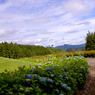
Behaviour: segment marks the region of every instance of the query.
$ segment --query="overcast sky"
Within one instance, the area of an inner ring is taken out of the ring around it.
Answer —
[[[53,46],[68,44],[84,44],[85,42],[85,38],[88,31],[94,32],[95,28],[95,0],[0,0],[0,42],[6,41],[9,42],[13,41],[12,42],[20,44],[41,45],[45,46],[50,45],[55,45]]]

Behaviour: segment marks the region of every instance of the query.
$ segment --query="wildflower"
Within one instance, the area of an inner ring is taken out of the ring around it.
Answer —
[[[69,74],[70,74],[70,72],[66,72]]]
[[[64,65],[64,69],[67,69],[69,67],[65,66]]]
[[[46,83],[46,78],[42,77],[39,77],[39,78],[42,82]]]
[[[63,78],[63,75],[60,75],[61,78]]]
[[[50,74],[51,77],[54,77],[54,74]]]
[[[28,74],[27,77],[28,79],[32,78],[32,74]]]
[[[53,80],[52,79],[48,79],[48,82],[53,83]]]
[[[71,87],[66,87],[67,90],[71,90]]]
[[[90,73],[89,69],[88,71],[87,69],[87,73]]]
[[[45,69],[49,71],[52,69],[48,67],[48,68]]]

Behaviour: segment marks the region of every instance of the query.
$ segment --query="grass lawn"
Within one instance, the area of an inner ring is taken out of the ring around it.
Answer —
[[[12,59],[0,57],[0,73],[5,71],[5,69],[9,71],[14,71],[12,70],[18,69],[18,67],[24,66],[29,67],[30,65],[33,66],[37,65],[41,62],[43,61],[41,60],[39,60],[35,58],[36,59],[30,58],[26,58],[16,59]]]

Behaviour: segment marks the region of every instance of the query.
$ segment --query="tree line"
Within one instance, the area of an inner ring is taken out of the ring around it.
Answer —
[[[14,58],[14,59],[19,58],[28,57],[42,55],[44,55],[56,53],[62,52],[60,53],[64,52],[64,50],[56,49],[52,49],[41,46],[30,45],[26,45],[16,44],[18,43],[13,44],[11,41],[11,43],[3,42],[1,43],[0,44],[0,55],[1,57]]]
[[[95,32],[90,32],[88,31],[86,39],[85,48],[85,50],[95,50]]]

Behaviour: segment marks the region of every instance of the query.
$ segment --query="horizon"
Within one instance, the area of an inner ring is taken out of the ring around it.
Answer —
[[[5,41],[9,43],[11,42],[24,45],[36,45],[45,46],[45,47],[50,45],[57,46],[66,44],[75,45],[81,44],[85,44],[86,34],[87,36],[88,31],[93,32],[94,32],[95,28],[94,29],[95,25],[95,1],[93,0],[50,0],[7,0],[0,0],[0,43]]]

